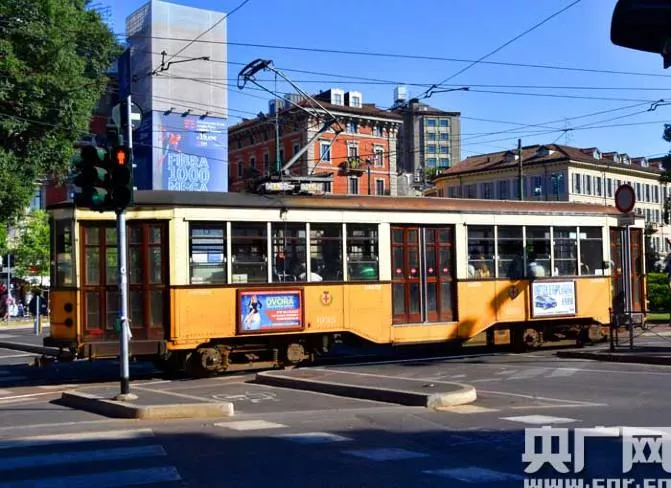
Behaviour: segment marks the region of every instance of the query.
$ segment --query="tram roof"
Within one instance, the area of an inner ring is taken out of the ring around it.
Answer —
[[[355,195],[323,195],[319,196],[297,195],[259,195],[247,193],[227,192],[204,192],[141,190],[134,193],[134,207],[214,207],[237,208],[292,208],[330,210],[340,210],[430,212],[471,212],[500,214],[523,213],[584,214],[621,215],[615,207],[586,203],[551,201],[524,201],[502,200],[461,199],[432,197],[402,197]],[[72,201],[57,203],[49,206],[50,209],[72,207]]]

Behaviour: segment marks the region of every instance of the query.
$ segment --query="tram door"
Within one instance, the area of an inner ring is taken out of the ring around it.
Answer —
[[[453,282],[454,258],[454,227],[414,226],[400,226],[391,228],[392,240],[392,284],[393,324],[451,321],[456,319],[455,289]]]
[[[133,222],[128,225],[128,253],[129,315],[133,340],[160,340],[165,338],[167,327],[168,284],[167,251],[167,228],[164,223],[150,222],[139,223]],[[116,228],[113,223],[87,223],[81,222],[81,287],[83,310],[84,331],[87,341],[118,341],[118,334],[114,327],[119,312],[119,295],[117,265],[118,253]]]
[[[642,229],[630,229],[631,276],[626,277],[624,272],[625,266],[624,260],[625,256],[622,250],[624,243],[624,229],[612,227],[610,230],[610,237],[611,267],[612,265],[611,274],[613,305],[613,310],[617,313],[624,313],[626,308],[625,303],[625,279],[630,278],[632,294],[632,312],[641,312],[645,310],[644,300],[643,265],[644,254],[643,256]]]

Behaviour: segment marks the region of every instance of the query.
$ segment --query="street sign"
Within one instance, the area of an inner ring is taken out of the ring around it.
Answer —
[[[621,184],[617,189],[615,193],[615,204],[618,210],[623,213],[627,213],[631,212],[634,207],[636,203],[636,197],[635,192],[632,186],[628,184]]]
[[[135,103],[131,103],[131,124],[132,130],[136,130],[139,128],[142,121],[142,116],[143,116],[141,108]],[[113,107],[112,112],[112,118],[115,124],[121,129],[121,104],[118,104]]]
[[[624,226],[630,226],[635,225],[635,220],[636,216],[635,213],[631,212],[629,213],[624,213],[618,218],[619,225]]]
[[[124,99],[131,94],[131,53],[130,49],[126,49],[122,55],[118,58],[119,88],[119,98]]]

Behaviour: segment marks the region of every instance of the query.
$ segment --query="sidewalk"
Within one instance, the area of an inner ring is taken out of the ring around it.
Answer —
[[[12,318],[8,321],[0,321],[0,331],[19,330],[34,329],[34,318],[30,318]],[[41,326],[43,330],[49,327],[49,322],[48,317],[42,317],[41,322]]]
[[[631,350],[626,346],[622,346],[616,347],[614,352],[611,352],[609,347],[601,347],[597,349],[587,350],[559,351],[555,354],[560,358],[583,359],[587,359],[601,361],[644,364],[661,365],[671,365],[671,344],[668,346],[636,346]]]

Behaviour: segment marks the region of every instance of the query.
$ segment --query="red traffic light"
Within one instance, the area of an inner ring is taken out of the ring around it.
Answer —
[[[129,158],[128,149],[125,147],[116,147],[112,152],[112,160],[115,165],[120,166],[125,166],[129,163]]]

